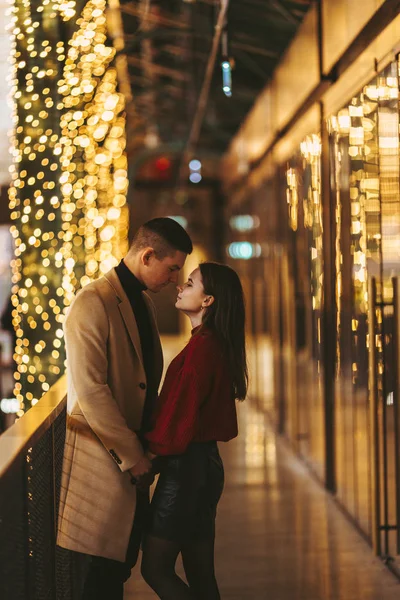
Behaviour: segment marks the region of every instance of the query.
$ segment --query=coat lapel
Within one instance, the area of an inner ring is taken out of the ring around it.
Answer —
[[[160,381],[162,376],[163,366],[163,355],[159,332],[157,326],[155,315],[155,309],[152,301],[145,292],[144,298],[148,308],[153,333],[154,355],[154,375],[157,386],[158,387]]]
[[[139,357],[142,364],[143,364],[143,359],[142,350],[141,346],[139,333],[135,317],[134,316],[131,305],[128,299],[120,301],[119,308],[121,314],[133,344]]]
[[[115,269],[111,269],[105,276],[115,291],[119,301],[118,307],[121,313],[124,322],[134,347],[143,366],[143,357],[138,328],[129,300],[123,289]]]

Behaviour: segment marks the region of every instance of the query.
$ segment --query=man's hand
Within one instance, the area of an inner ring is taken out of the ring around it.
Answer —
[[[148,457],[147,456],[143,456],[138,463],[137,463],[132,467],[129,470],[129,471],[133,478],[138,479],[142,476],[150,472],[152,468],[152,464]]]
[[[144,492],[148,490],[153,483],[156,476],[152,473],[148,473],[138,478],[136,484],[136,488],[141,491]]]
[[[146,456],[151,460],[152,466],[152,473],[155,475],[160,473],[160,469],[161,465],[160,460],[161,462],[161,457],[147,450],[146,452]]]

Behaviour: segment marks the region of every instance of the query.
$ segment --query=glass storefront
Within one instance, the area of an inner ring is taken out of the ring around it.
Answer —
[[[289,248],[291,278],[293,285],[295,328],[295,352],[290,364],[296,365],[296,384],[291,404],[296,403],[296,409],[288,412],[296,415],[295,437],[298,450],[322,479],[324,475],[324,416],[323,393],[323,345],[321,324],[323,300],[323,241],[321,187],[321,135],[315,134],[306,137],[301,144],[298,152],[288,163],[286,174],[286,195],[289,213]],[[290,423],[285,430],[290,431]]]
[[[250,239],[260,250],[260,254],[241,266],[251,308],[252,358],[256,368],[254,393],[276,425],[322,481],[334,487],[338,501],[370,540],[379,555],[387,557],[400,565],[400,505],[400,230],[399,63],[393,61],[324,123],[323,137],[316,131],[306,136],[286,164],[276,164],[274,173],[246,197],[247,207],[259,220],[260,226]],[[263,372],[269,374],[273,368],[273,395],[265,399]],[[333,419],[324,394],[333,386]],[[329,310],[325,294],[329,287],[333,292],[329,297]],[[329,231],[323,229],[323,223],[330,223]],[[329,286],[324,284],[324,276],[329,276]],[[325,379],[325,373],[333,373],[333,378]]]
[[[330,120],[330,146],[331,180],[335,201],[336,229],[335,233],[336,357],[335,439],[337,494],[346,509],[375,543],[380,553],[393,556],[398,553],[399,452],[398,443],[398,400],[396,387],[397,367],[395,363],[397,350],[395,337],[398,320],[394,306],[393,279],[400,274],[399,129],[399,95],[398,64],[393,62],[335,115]]]

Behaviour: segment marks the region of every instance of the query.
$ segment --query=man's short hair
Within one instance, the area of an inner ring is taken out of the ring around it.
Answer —
[[[186,254],[191,254],[193,249],[192,241],[183,227],[173,219],[169,218],[155,218],[148,221],[141,226],[135,234],[131,244],[130,251],[137,252],[146,247],[152,247],[158,259],[162,259],[169,255],[173,255],[178,250]]]

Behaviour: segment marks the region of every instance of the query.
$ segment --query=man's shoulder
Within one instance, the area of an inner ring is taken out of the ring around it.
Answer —
[[[103,276],[97,280],[93,281],[86,285],[78,291],[72,304],[76,308],[85,304],[90,303],[93,307],[93,302],[100,305],[101,304],[108,307],[111,303],[118,304],[117,296],[115,291],[107,278]]]
[[[112,288],[109,282],[104,275],[86,285],[78,291],[77,295],[87,293],[99,293],[106,292]]]
[[[79,303],[88,298],[89,297],[99,296],[103,293],[104,284],[102,278],[87,284],[76,292],[74,300],[74,303]]]

